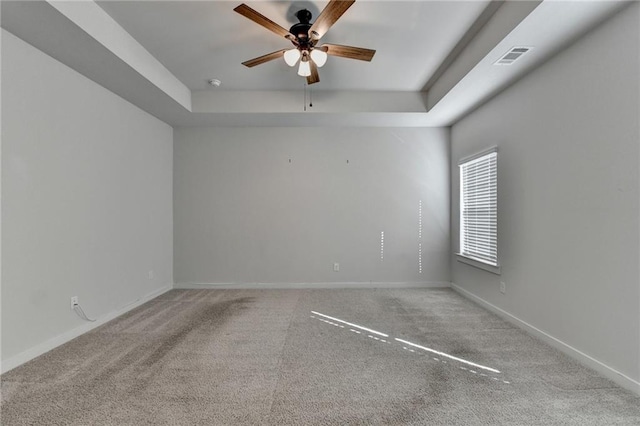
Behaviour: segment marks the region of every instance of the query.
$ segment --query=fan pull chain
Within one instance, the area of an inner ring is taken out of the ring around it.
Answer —
[[[306,102],[307,96],[307,89],[308,85],[306,81],[305,80],[303,87],[303,91],[304,95],[303,100],[303,109],[306,113],[307,109],[307,100]],[[313,88],[309,87],[309,107],[313,107],[312,96],[312,89]]]

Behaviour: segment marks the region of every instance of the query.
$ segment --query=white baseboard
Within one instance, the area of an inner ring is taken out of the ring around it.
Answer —
[[[94,322],[86,323],[81,325],[53,338],[24,351],[8,359],[1,362],[0,371],[4,373],[13,369],[75,338],[110,321],[127,312],[167,292],[172,289],[172,285],[167,285],[144,296],[134,302],[100,317]]]
[[[571,357],[586,366],[594,370],[622,387],[640,395],[640,383],[598,360],[588,355],[513,315],[477,296],[459,286],[451,282],[451,287],[457,292],[463,296],[475,302],[506,320],[512,324],[524,330]]]
[[[312,283],[199,283],[187,282],[174,284],[174,289],[338,289],[393,288],[437,288],[450,287],[450,282],[440,281],[425,281],[423,282],[334,282]]]

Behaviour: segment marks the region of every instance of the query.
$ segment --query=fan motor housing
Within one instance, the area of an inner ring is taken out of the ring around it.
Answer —
[[[290,33],[296,36],[297,40],[301,47],[306,47],[310,44],[308,43],[309,37],[309,30],[312,25],[310,22],[312,15],[310,11],[306,9],[303,9],[295,13],[295,15],[300,22],[293,25],[290,29]]]

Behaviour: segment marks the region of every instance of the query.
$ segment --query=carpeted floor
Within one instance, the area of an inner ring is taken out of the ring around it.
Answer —
[[[174,290],[2,376],[2,425],[224,425],[247,424],[293,425],[319,424],[540,425],[640,425],[640,399],[448,289],[371,290]]]

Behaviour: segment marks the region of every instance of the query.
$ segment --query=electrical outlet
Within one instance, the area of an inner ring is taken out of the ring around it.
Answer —
[[[154,279],[154,272],[153,270],[149,270],[148,273],[148,279],[150,280]]]
[[[503,294],[507,293],[506,292],[506,286],[505,282],[500,282],[500,292]]]
[[[71,296],[71,303],[70,301],[71,306],[71,310],[73,310],[75,306],[79,304],[79,300],[77,296],[73,296],[72,298]]]
[[[334,272],[338,272],[340,269],[340,264],[336,262],[333,267]]]

